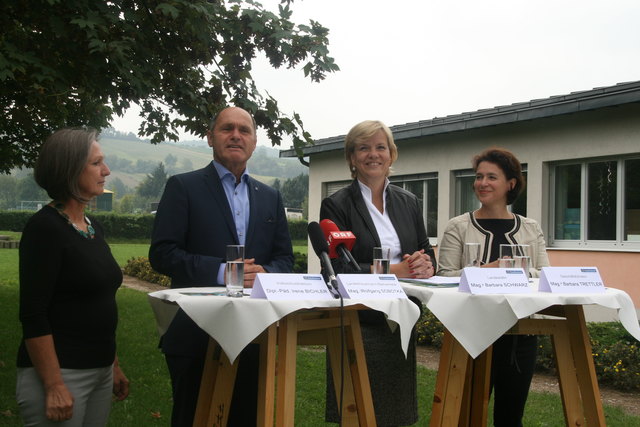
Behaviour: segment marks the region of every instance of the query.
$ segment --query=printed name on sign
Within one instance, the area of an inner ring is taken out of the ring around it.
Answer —
[[[377,299],[400,298],[406,299],[407,297],[396,276],[392,274],[383,275],[369,274],[340,274],[337,276],[340,293],[346,298],[355,299]]]
[[[597,267],[542,267],[541,272],[539,286],[539,292],[564,293],[578,294],[605,293],[606,289],[598,271]]]
[[[463,270],[460,280],[459,292],[466,292],[476,294],[501,294],[528,293],[532,291],[529,285],[528,276],[522,268],[490,268],[468,267]]]

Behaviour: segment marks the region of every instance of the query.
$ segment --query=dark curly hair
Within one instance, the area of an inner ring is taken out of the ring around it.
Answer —
[[[472,164],[475,172],[481,162],[487,162],[495,164],[502,170],[505,175],[507,180],[515,179],[516,183],[512,189],[507,192],[507,204],[510,205],[514,202],[524,189],[525,185],[525,180],[522,171],[522,167],[520,162],[513,153],[506,149],[498,147],[492,147],[473,157]]]

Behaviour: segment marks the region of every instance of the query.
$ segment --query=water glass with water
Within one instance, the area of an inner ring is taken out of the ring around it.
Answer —
[[[517,268],[522,268],[527,276],[528,278],[530,274],[529,268],[531,267],[531,254],[529,245],[517,245],[517,251],[514,256],[515,266]]]
[[[481,247],[480,243],[465,243],[464,250],[464,267],[480,267],[481,257]]]
[[[373,267],[372,274],[389,274],[390,270],[390,247],[373,247]]]
[[[227,295],[231,297],[242,297],[243,293],[244,277],[244,245],[227,245],[226,250],[226,258],[225,281]]]
[[[517,245],[511,244],[500,244],[499,261],[499,268],[515,268],[515,258],[514,258],[517,253]]]

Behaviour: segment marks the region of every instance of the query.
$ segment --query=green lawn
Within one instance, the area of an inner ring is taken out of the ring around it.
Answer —
[[[124,267],[129,259],[137,257],[148,257],[149,244],[133,244],[111,243],[110,245],[113,256],[121,267]]]
[[[171,404],[170,395],[170,383],[164,360],[157,347],[158,339],[153,315],[145,294],[131,289],[121,289],[117,295],[120,317],[118,332],[118,352],[122,367],[131,382],[131,394],[127,400],[114,404],[109,426],[169,426]],[[18,318],[18,250],[0,249],[0,256],[0,358],[0,426],[20,426],[15,399],[15,356],[21,333]],[[296,425],[307,426],[324,426],[324,416],[325,360],[323,352],[304,349],[298,351],[297,382]],[[561,401],[558,394],[530,393],[524,421],[525,426],[564,426]],[[430,414],[436,372],[420,367],[418,371],[419,411],[420,419],[416,426],[427,425]],[[640,426],[640,418],[627,415],[616,407],[604,406],[608,426]],[[116,245],[111,246],[117,259],[121,260],[131,256],[144,255],[146,251],[145,245]]]
[[[142,256],[144,257],[148,257],[149,244],[135,244],[115,243],[111,243],[110,246],[115,259],[122,268],[129,259]],[[304,246],[294,241],[293,251],[307,254],[307,249],[306,242],[304,242]]]
[[[293,242],[292,240],[293,251],[302,253],[307,254],[308,249],[307,242],[306,240],[294,240]]]
[[[121,242],[109,243],[114,257],[120,266],[123,267],[130,258],[143,256],[148,257],[149,243],[147,242]],[[307,240],[294,240],[292,243],[294,252],[298,252],[307,254]],[[20,233],[0,230],[0,235],[7,235],[11,237],[11,239],[18,240],[20,239]],[[3,266],[8,265],[5,261],[0,264],[0,277],[9,277],[3,274]],[[0,254],[0,261],[2,261],[2,257]]]

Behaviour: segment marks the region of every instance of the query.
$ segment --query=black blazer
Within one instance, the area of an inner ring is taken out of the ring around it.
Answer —
[[[226,244],[239,244],[231,210],[215,167],[210,163],[206,168],[173,176],[168,180],[155,217],[149,256],[152,267],[159,272],[171,277],[171,288],[215,286],[224,286],[216,281],[221,262],[225,262]],[[280,193],[266,185],[249,177],[250,216],[245,245],[245,258],[253,258],[269,272],[287,273],[292,271],[293,255],[288,226]],[[194,351],[206,351],[207,335],[180,310],[162,340],[162,348],[166,353],[190,355]]]
[[[323,200],[321,204],[320,219],[329,219],[335,222],[339,229],[353,232],[356,237],[356,242],[351,252],[360,265],[363,273],[369,273],[373,258],[372,251],[374,247],[381,245],[379,237],[365,203],[357,180],[354,180],[351,184]],[[437,270],[435,254],[428,240],[421,210],[417,198],[411,193],[394,185],[389,185],[387,189],[386,206],[391,221],[398,235],[403,253],[410,254],[422,248],[431,258],[435,271]],[[354,273],[353,269],[339,258],[332,260],[333,267],[336,273]]]

